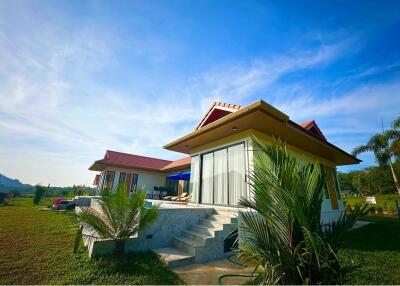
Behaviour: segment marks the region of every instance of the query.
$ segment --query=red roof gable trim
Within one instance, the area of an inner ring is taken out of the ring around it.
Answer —
[[[242,106],[238,105],[232,104],[216,101],[214,101],[212,105],[205,115],[203,117],[195,129],[196,130],[217,120],[233,112],[242,108]],[[218,110],[218,112],[215,111]]]
[[[299,125],[314,135],[318,137],[319,137],[325,141],[327,141],[327,140],[318,126],[315,121],[316,120],[312,120],[305,122]]]

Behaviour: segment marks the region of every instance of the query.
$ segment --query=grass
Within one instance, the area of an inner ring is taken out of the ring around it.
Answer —
[[[72,253],[73,242],[77,227],[72,213],[64,213],[40,210],[41,206],[32,206],[32,198],[13,199],[8,206],[0,206],[0,284],[180,284],[184,283],[179,276],[167,268],[153,252],[135,253],[129,256],[125,264],[119,265],[108,259],[98,259],[90,260],[83,246],[76,255]],[[339,253],[340,259],[346,264],[356,264],[360,267],[349,276],[348,284],[398,284],[400,280],[400,223],[397,218],[373,216],[369,216],[362,219],[375,223],[348,232],[345,237],[345,246]]]
[[[400,206],[400,195],[375,195],[377,205],[374,205],[375,208],[382,208],[382,210],[391,212],[396,214],[397,213],[395,201],[397,200]],[[348,207],[349,206],[353,207],[357,204],[363,204],[367,201],[365,201],[365,197],[344,197],[344,201]]]
[[[364,217],[363,220],[374,222],[359,229],[350,231],[346,234],[345,241],[345,246],[339,253],[339,257],[347,264],[354,263],[360,267],[349,276],[350,280],[347,284],[368,284],[372,285],[383,284],[398,284],[400,280],[400,222],[398,218],[388,217],[371,216],[369,217]]]
[[[31,198],[21,198],[12,200],[8,206],[0,206],[0,284],[180,284],[185,283],[178,276],[162,263],[158,256],[151,252],[134,253],[129,256],[123,266],[110,259],[89,259],[87,252],[82,246],[76,254],[72,253],[73,243],[77,227],[71,212],[67,213],[40,210],[41,206],[33,206]]]

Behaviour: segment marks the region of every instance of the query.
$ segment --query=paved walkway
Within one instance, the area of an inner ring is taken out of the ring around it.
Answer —
[[[361,221],[359,220],[355,222],[352,228],[353,229],[357,229],[362,227],[371,223],[372,222],[365,221]]]
[[[249,275],[253,272],[253,268],[246,268],[233,263],[226,259],[222,259],[202,264],[195,264],[182,267],[173,270],[180,275],[182,279],[186,281],[190,285],[217,285],[219,277],[226,274],[238,274]],[[222,279],[223,285],[241,284],[245,283],[250,278],[242,277],[227,277]]]

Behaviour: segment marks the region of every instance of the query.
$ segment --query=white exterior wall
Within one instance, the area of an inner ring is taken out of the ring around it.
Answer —
[[[243,142],[245,143],[246,174],[250,174],[253,169],[253,163],[252,165],[253,156],[253,151],[251,143],[250,145],[251,138],[244,138],[239,140],[230,142],[229,143],[195,153],[191,154],[191,156],[201,156],[201,154],[210,152],[211,151],[229,146],[235,144]],[[321,223],[328,223],[333,220],[337,220],[344,211],[344,207],[342,198],[340,197],[338,200],[339,209],[333,209],[331,203],[330,199],[324,199],[322,204],[321,217]],[[290,150],[289,152],[299,159],[299,161],[308,162],[312,163],[312,159],[307,154],[297,151]],[[246,183],[246,191],[248,196],[250,196],[250,187],[248,183]],[[198,198],[197,196],[197,200],[192,202],[195,204],[199,204]],[[200,191],[198,189],[198,194]]]
[[[109,167],[104,171],[114,171],[115,175],[113,185],[113,190],[117,189],[120,174],[121,172],[138,174],[138,181],[137,186],[142,188],[146,192],[152,191],[154,190],[154,186],[165,186],[166,174],[155,172],[151,172],[139,170],[131,169],[125,169],[113,167]]]

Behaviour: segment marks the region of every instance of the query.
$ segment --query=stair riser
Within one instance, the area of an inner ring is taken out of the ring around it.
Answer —
[[[174,246],[180,250],[189,254],[195,256],[196,248],[193,246],[186,243],[175,238],[174,238],[172,243],[173,245]]]
[[[178,260],[171,261],[166,264],[171,268],[176,268],[181,267],[195,263],[195,257],[191,257],[187,258]]]
[[[214,221],[207,219],[202,219],[200,222],[200,224],[206,227],[217,228],[222,228],[224,223],[227,224],[229,223],[227,222]]]
[[[195,241],[203,245],[205,244],[206,239],[203,237],[195,235],[191,233],[183,231],[183,236],[187,238]]]
[[[192,230],[198,232],[199,232],[208,236],[214,236],[215,232],[215,230],[212,230],[205,228],[194,225],[193,225],[191,229]]]
[[[226,217],[213,216],[209,216],[207,219],[211,221],[213,221],[225,224],[236,223],[238,222],[238,219],[235,217],[230,218]]]
[[[224,216],[231,217],[236,216],[238,212],[235,210],[236,211],[229,210],[215,209],[215,210],[214,214]]]

